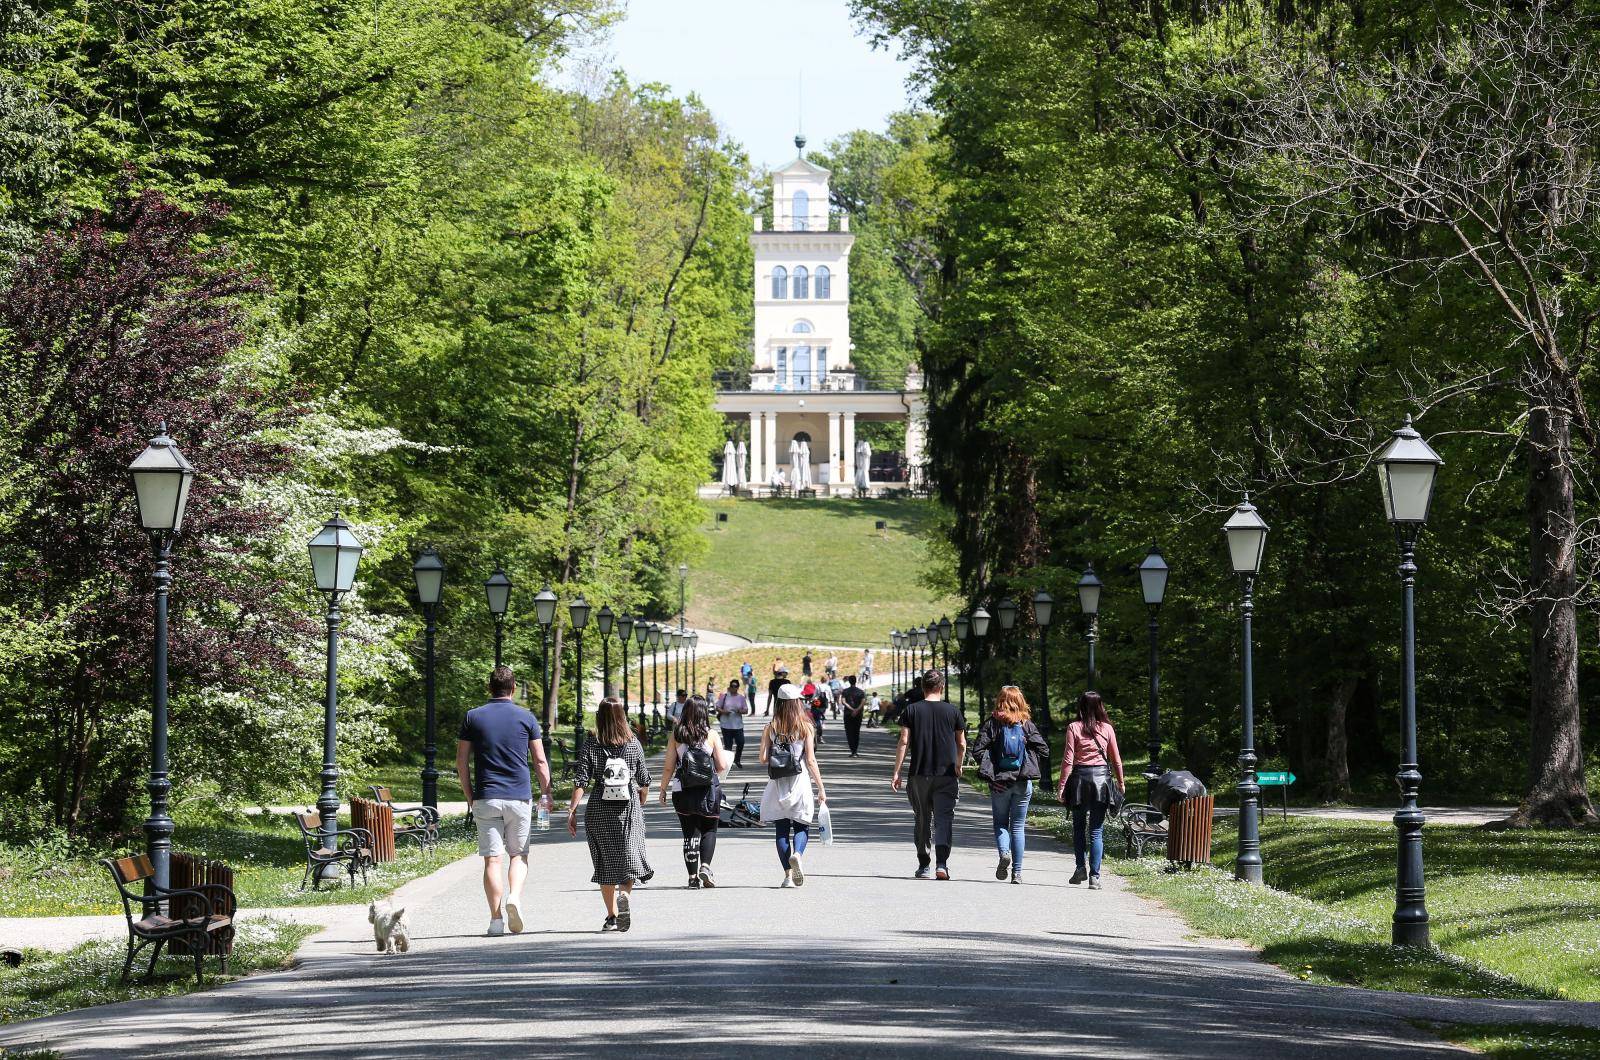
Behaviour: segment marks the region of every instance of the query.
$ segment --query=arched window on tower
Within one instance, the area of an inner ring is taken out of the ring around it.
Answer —
[[[818,266],[815,271],[815,298],[820,299],[831,299],[831,270],[825,266]]]
[[[793,275],[794,299],[809,299],[809,274],[807,268],[803,266],[796,266]]]
[[[788,295],[788,272],[783,266],[775,266],[772,272],[772,299],[786,299]]]
[[[807,231],[809,227],[809,195],[805,190],[801,189],[795,191],[792,198],[792,231]]]
[[[791,331],[794,334],[809,334],[813,332],[813,326],[809,321],[802,319],[794,322]]]

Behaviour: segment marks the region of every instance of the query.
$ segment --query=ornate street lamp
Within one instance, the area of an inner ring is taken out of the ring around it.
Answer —
[[[661,701],[659,688],[660,670],[660,665],[658,661],[658,654],[664,640],[663,627],[658,623],[651,623],[649,637],[651,653],[652,711],[658,709]]]
[[[679,624],[680,630],[686,626],[686,581],[688,570],[687,563],[679,563],[678,570],[680,581],[680,599]]]
[[[1149,765],[1146,774],[1148,783],[1152,785],[1161,772],[1158,762],[1161,748],[1159,706],[1159,647],[1158,614],[1164,599],[1169,573],[1169,567],[1158,547],[1153,543],[1147,555],[1140,563],[1139,570],[1142,597],[1147,607],[1149,640],[1149,705],[1147,749],[1149,756]]]
[[[1052,722],[1048,702],[1047,647],[1047,633],[1053,617],[1054,597],[1041,588],[1033,595],[1032,604],[1035,621],[1039,634],[1040,687],[1041,731],[1047,742],[1052,732]],[[1045,790],[1050,790],[1052,764],[1049,760],[1051,756],[1047,755],[1040,763],[1043,771],[1042,782]]]
[[[503,636],[503,625],[513,586],[512,582],[497,562],[496,569],[486,581],[484,586],[488,607],[493,619],[495,630],[494,652],[495,668],[502,666]]]
[[[1240,757],[1241,777],[1238,786],[1240,801],[1238,846],[1235,868],[1236,879],[1257,884],[1262,883],[1262,863],[1259,835],[1259,787],[1256,776],[1257,757],[1253,745],[1253,671],[1252,646],[1253,586],[1260,569],[1268,527],[1246,495],[1224,524],[1232,569],[1241,579],[1243,590],[1241,609],[1242,635],[1241,667],[1242,685],[1241,692],[1242,724]]]
[[[573,627],[576,652],[576,666],[574,676],[575,695],[574,752],[583,745],[585,701],[583,654],[583,633],[589,621],[591,608],[581,593],[569,605],[569,616]]]
[[[1396,898],[1391,938],[1394,945],[1427,946],[1430,941],[1429,915],[1426,911],[1422,835],[1425,817],[1417,806],[1421,779],[1416,746],[1415,627],[1414,594],[1416,576],[1415,545],[1429,515],[1437,473],[1443,461],[1413,427],[1410,415],[1377,456],[1385,514],[1395,530],[1401,556],[1398,572],[1402,581],[1403,609],[1402,669],[1403,673],[1403,754],[1397,778],[1402,802],[1394,817],[1398,843]]]
[[[437,551],[430,545],[422,550],[413,566],[414,580],[425,623],[425,762],[421,775],[423,804],[431,808],[437,809],[437,785],[438,771],[436,767],[437,739],[435,659],[436,610],[441,601],[445,567]]]
[[[153,883],[160,888],[170,887],[171,837],[175,828],[169,809],[170,783],[167,758],[168,730],[168,604],[171,585],[170,560],[172,547],[179,535],[195,470],[166,433],[165,422],[129,467],[142,526],[148,534],[155,557],[153,578],[154,602],[151,771],[147,787],[150,799],[150,814],[143,826],[154,874]]]
[[[1097,671],[1095,657],[1095,646],[1097,638],[1098,614],[1103,583],[1095,574],[1093,566],[1089,564],[1077,584],[1081,612],[1087,619],[1085,635],[1088,658],[1087,685],[1089,690],[1094,690],[1097,682]]]
[[[671,671],[673,688],[669,690],[669,694],[675,699],[676,691],[684,687],[682,660],[682,651],[684,640],[684,632],[681,627],[670,631],[669,636],[672,665]]]
[[[894,689],[900,686],[903,671],[900,658],[902,634],[899,630],[891,630],[890,637],[892,652],[893,671],[891,697],[895,694]]]
[[[338,632],[341,618],[338,604],[341,596],[353,588],[357,568],[364,548],[343,519],[337,515],[325,523],[307,544],[316,588],[327,596],[326,690],[324,724],[324,760],[320,775],[321,791],[317,804],[324,834],[323,842],[329,850],[336,848],[337,819],[340,802],[337,792],[339,772],[336,762],[337,670]],[[339,869],[336,863],[328,863],[318,867],[318,878],[330,879],[337,877]]]
[[[981,606],[972,612],[970,622],[971,633],[975,640],[976,656],[976,680],[978,695],[978,711],[980,722],[987,714],[982,672],[983,662],[984,639],[990,630],[991,614]]]
[[[1010,658],[1014,650],[1014,646],[1009,635],[1014,629],[1019,607],[1011,597],[1004,597],[996,604],[995,615],[998,621],[1001,635],[997,638],[996,647],[997,660],[1004,668],[1005,683],[1009,683],[1014,679],[1011,674]]]
[[[960,680],[959,703],[963,726],[966,727],[965,708],[965,701],[967,658],[967,650],[970,633],[970,617],[959,613],[953,624],[953,631],[957,641],[958,651],[958,676]]]
[[[943,658],[941,672],[944,678],[946,685],[945,695],[948,696],[950,642],[953,635],[953,624],[947,616],[942,616],[940,620],[935,627],[938,632],[938,641],[943,647]]]
[[[697,666],[697,649],[699,636],[698,631],[689,631],[687,638],[691,659],[691,672],[690,685],[691,691],[698,687]]]
[[[549,660],[549,642],[550,630],[555,620],[558,598],[547,582],[534,599],[535,617],[541,631],[541,678],[542,700],[538,714],[544,734],[547,756],[551,741],[550,731],[557,719],[554,713],[546,719],[545,714],[558,699],[558,695],[553,697],[550,685]]]
[[[596,615],[597,627],[602,637],[603,657],[603,675],[602,688],[603,698],[611,695],[613,690],[609,665],[609,638],[618,618],[608,605],[604,605]]]

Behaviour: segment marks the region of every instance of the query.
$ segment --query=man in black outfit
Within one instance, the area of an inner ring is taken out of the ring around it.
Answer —
[[[929,879],[931,862],[934,866],[933,875],[940,880],[949,880],[948,861],[952,840],[954,810],[959,794],[959,774],[966,755],[966,735],[960,713],[954,705],[943,700],[944,678],[939,670],[929,669],[919,679],[924,699],[907,706],[901,717],[901,732],[891,786],[896,792],[902,788],[901,770],[910,751],[908,797],[914,812],[914,834],[919,866],[915,876],[919,879]]]
[[[844,678],[847,686],[840,695],[844,705],[843,719],[849,748],[849,757],[858,757],[859,739],[867,696],[865,691],[857,687],[857,679],[855,675],[849,675]]]
[[[779,691],[788,683],[788,669],[780,669],[775,673],[768,686],[768,695],[764,715],[770,714],[778,698]]]

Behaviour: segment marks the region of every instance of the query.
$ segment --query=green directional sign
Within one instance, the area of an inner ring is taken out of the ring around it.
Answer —
[[[1294,783],[1297,778],[1292,772],[1282,771],[1275,771],[1271,772],[1262,772],[1257,774],[1257,783],[1261,786],[1286,786]]]

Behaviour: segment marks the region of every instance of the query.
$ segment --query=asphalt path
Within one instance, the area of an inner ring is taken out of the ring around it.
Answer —
[[[915,881],[908,806],[887,784],[893,747],[887,733],[867,730],[862,759],[845,758],[842,732],[831,722],[820,756],[839,838],[834,846],[811,845],[804,888],[782,890],[771,832],[760,828],[724,830],[715,857],[716,889],[687,890],[675,818],[651,801],[649,855],[658,876],[635,892],[632,932],[600,934],[603,913],[584,842],[558,829],[535,836],[524,933],[489,939],[476,857],[460,861],[399,891],[412,919],[412,953],[377,955],[359,909],[305,943],[294,971],[251,977],[199,995],[109,1006],[0,1028],[0,1047],[55,1047],[68,1056],[393,1057],[747,1055],[799,1053],[818,1056],[1069,1055],[1081,1057],[1314,1058],[1462,1055],[1409,1023],[1408,1018],[1511,1018],[1523,1010],[1305,984],[1261,962],[1243,946],[1190,938],[1178,919],[1107,877],[1105,891],[1068,886],[1071,852],[1039,836],[1028,854],[1022,887],[996,881],[986,798],[963,792],[950,882]],[[758,795],[763,779],[752,751],[727,787],[737,797],[747,777]]]

